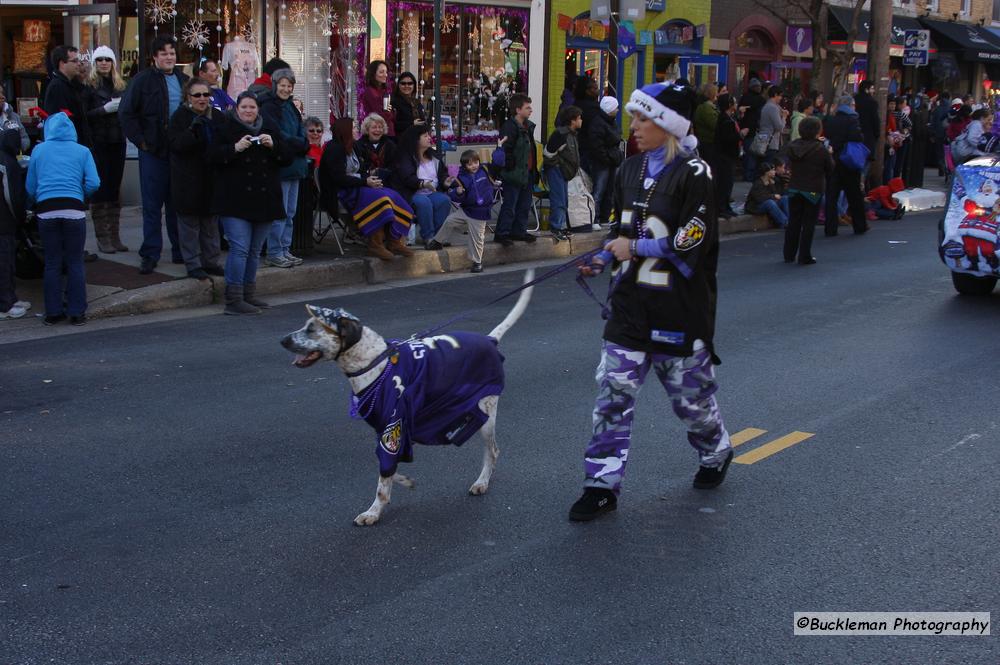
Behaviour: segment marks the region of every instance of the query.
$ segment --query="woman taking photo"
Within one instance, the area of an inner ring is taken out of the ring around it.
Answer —
[[[410,207],[399,193],[386,187],[381,178],[365,172],[355,148],[352,118],[340,118],[335,121],[332,128],[333,138],[325,147],[320,166],[320,180],[323,191],[333,187],[338,191],[339,199],[352,214],[358,230],[365,239],[369,254],[383,260],[391,260],[393,255],[412,256],[413,252],[406,247],[402,240],[408,233],[413,219],[413,213]],[[328,204],[326,209],[335,209],[335,205]]]
[[[253,93],[246,91],[238,96],[236,107],[228,113],[217,129],[210,148],[209,158],[215,168],[212,212],[220,216],[230,246],[225,268],[225,315],[256,314],[269,306],[255,297],[256,275],[262,247],[273,222],[286,217],[282,199],[280,168],[291,163],[292,157],[283,147],[278,128],[265,122],[261,116],[256,98]]]
[[[434,236],[443,225],[451,209],[451,198],[445,193],[454,181],[447,173],[447,168],[432,147],[433,143],[429,128],[425,125],[414,125],[401,138],[396,160],[395,181],[401,193],[410,204],[415,214],[425,248],[431,250]]]
[[[91,213],[99,251],[105,253],[126,252],[129,248],[123,244],[120,238],[120,187],[124,169],[126,145],[118,115],[118,106],[126,85],[119,72],[114,52],[106,46],[99,46],[93,53],[93,66],[87,79],[85,94],[88,121],[91,130],[93,145],[92,150],[102,186],[91,199]]]
[[[401,136],[411,127],[415,124],[422,124],[426,122],[426,114],[421,102],[417,96],[417,80],[411,72],[404,72],[397,78],[396,87],[390,98],[392,108],[395,115],[395,132],[397,136]]]
[[[360,100],[361,106],[361,117],[365,118],[372,113],[379,113],[387,123],[387,135],[391,137],[396,136],[395,125],[395,113],[391,101],[391,90],[388,84],[388,67],[386,62],[377,59],[368,65],[365,78],[365,87]]]
[[[214,110],[212,104],[212,90],[209,84],[199,79],[191,79],[186,84],[182,93],[183,101],[171,118],[168,130],[170,157],[171,196],[178,216],[178,233],[181,252],[188,276],[197,279],[207,279],[209,275],[225,275],[219,263],[221,255],[218,225],[211,212],[213,167],[208,163],[207,154],[219,122],[220,113]]]

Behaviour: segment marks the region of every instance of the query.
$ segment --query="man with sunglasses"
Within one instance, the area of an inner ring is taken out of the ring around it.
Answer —
[[[53,115],[64,110],[70,117],[76,131],[78,143],[89,148],[93,145],[84,102],[84,87],[81,76],[83,70],[78,49],[74,46],[57,46],[50,55],[53,72],[47,87],[43,103],[43,109],[47,115]]]

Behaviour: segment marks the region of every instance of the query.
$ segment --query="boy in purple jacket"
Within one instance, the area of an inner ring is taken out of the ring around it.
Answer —
[[[449,192],[452,201],[458,204],[458,209],[454,208],[443,226],[436,234],[430,247],[438,249],[448,244],[452,236],[468,231],[468,254],[473,263],[470,273],[482,273],[485,231],[487,222],[491,220],[495,197],[498,189],[474,150],[466,150],[461,157],[462,168]],[[493,164],[499,167],[504,166],[504,155],[501,144],[507,139],[502,139],[493,154]]]

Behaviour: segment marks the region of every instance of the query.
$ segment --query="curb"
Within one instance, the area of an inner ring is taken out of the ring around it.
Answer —
[[[102,318],[150,313],[164,310],[207,305],[213,303],[212,283],[189,279],[180,279],[135,289],[117,292],[97,299],[88,303],[87,316],[91,318]]]

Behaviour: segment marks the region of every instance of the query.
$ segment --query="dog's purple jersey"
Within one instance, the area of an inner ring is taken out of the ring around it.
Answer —
[[[483,426],[489,417],[478,406],[479,400],[486,396],[500,395],[504,387],[503,359],[495,339],[481,334],[457,332],[416,340],[399,346],[397,362],[390,364],[375,395],[369,396],[359,408],[363,414],[374,399],[372,410],[365,419],[378,433],[377,453],[379,458],[381,477],[393,476],[399,462],[412,462],[412,444],[437,445],[461,445]]]

